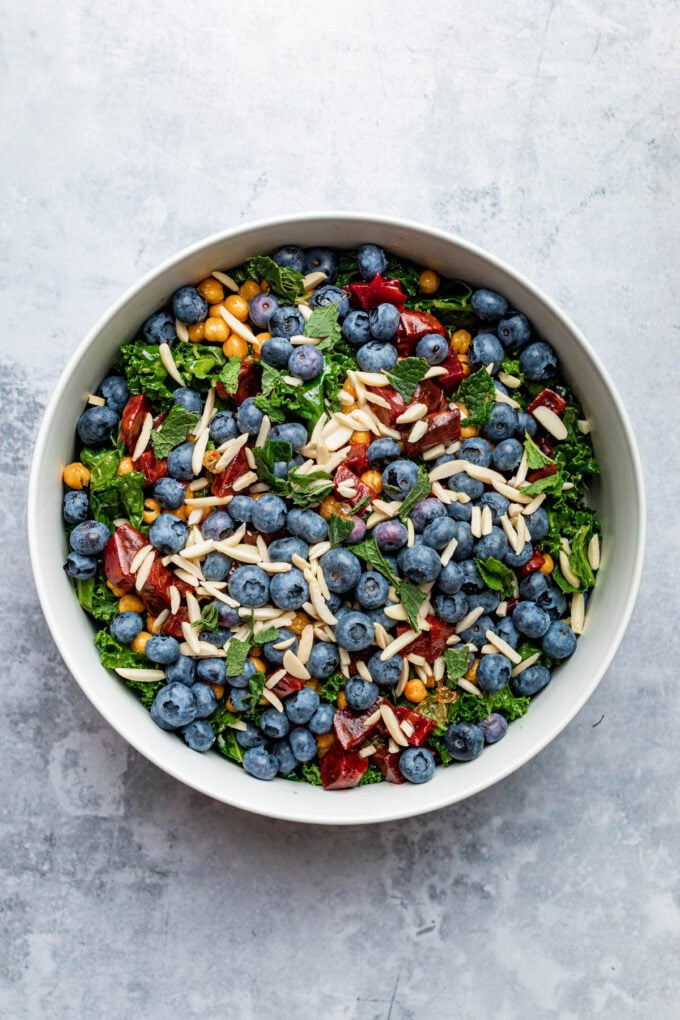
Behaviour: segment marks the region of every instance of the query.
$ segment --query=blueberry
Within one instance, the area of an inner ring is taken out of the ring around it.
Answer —
[[[87,493],[81,490],[71,490],[64,495],[63,502],[63,517],[65,522],[70,525],[75,525],[83,522],[87,520],[89,513],[89,499]]]
[[[358,349],[356,356],[357,366],[361,371],[378,373],[392,370],[397,362],[397,350],[392,344],[380,341],[370,341]]]
[[[85,556],[98,556],[103,552],[110,536],[109,528],[101,522],[93,520],[88,520],[74,527],[69,536],[70,545],[73,551]]]
[[[565,615],[567,607],[567,600],[565,595],[554,585],[549,585],[547,591],[537,599],[537,604],[548,613],[552,620],[556,620]]]
[[[345,540],[346,544],[356,544],[361,542],[365,539],[366,533],[366,524],[359,516],[355,516],[353,522],[353,528]]]
[[[309,588],[302,571],[293,567],[289,572],[272,575],[270,583],[270,596],[273,603],[279,608],[285,610],[300,610],[305,602],[309,602]]]
[[[483,732],[478,725],[465,721],[449,725],[444,736],[445,743],[450,755],[457,761],[469,761],[479,756],[484,747],[484,737]]]
[[[196,701],[196,719],[203,719],[207,718],[213,714],[217,707],[217,700],[212,687],[205,683],[198,682],[193,685],[191,689]]]
[[[361,606],[366,609],[374,609],[382,606],[387,602],[389,588],[389,584],[386,578],[380,573],[376,571],[367,571],[360,576],[355,591],[355,597]]]
[[[398,653],[385,661],[381,660],[381,652],[376,652],[369,660],[367,666],[372,679],[378,686],[390,686],[395,685],[399,682],[402,673],[404,660]]]
[[[413,461],[402,459],[391,462],[382,473],[383,492],[386,496],[402,501],[415,486],[418,472],[418,467]]]
[[[226,664],[224,658],[202,658],[197,662],[196,669],[196,674],[200,681],[207,683],[222,685],[226,680]]]
[[[508,539],[504,532],[501,528],[492,525],[491,532],[477,541],[474,547],[474,556],[482,560],[492,557],[499,560],[503,560],[507,553],[509,548]]]
[[[184,502],[186,494],[186,486],[176,479],[169,476],[166,476],[157,480],[154,484],[152,492],[153,496],[163,509],[177,510]]]
[[[490,333],[479,333],[473,340],[469,348],[468,354],[471,365],[475,368],[482,366],[490,366],[490,370],[494,376],[500,368],[504,357],[503,347],[497,337]]]
[[[228,556],[218,551],[213,550],[204,558],[202,566],[203,574],[207,581],[222,581],[226,579],[233,562]]]
[[[342,336],[350,346],[358,348],[370,341],[372,339],[369,322],[369,316],[367,312],[358,310],[349,312],[342,325]]]
[[[234,438],[238,435],[238,430],[234,414],[230,411],[223,410],[218,412],[214,416],[210,422],[209,431],[210,438],[215,444],[220,445]]]
[[[260,330],[267,330],[271,316],[278,307],[278,303],[276,299],[272,294],[262,292],[250,298],[249,307],[249,317],[253,324]]]
[[[381,438],[370,443],[367,450],[367,457],[369,468],[376,469],[382,471],[386,468],[388,464],[400,457],[401,453],[401,446],[392,438]]]
[[[90,406],[82,413],[77,422],[77,430],[79,438],[85,446],[97,448],[106,444],[109,440],[114,429],[119,425],[119,414],[109,406]]]
[[[200,393],[195,390],[184,387],[178,387],[173,392],[173,397],[174,403],[182,406],[187,410],[196,414],[201,414],[203,407],[202,399]]]
[[[504,558],[504,562],[513,569],[517,569],[527,563],[533,554],[533,546],[528,540],[521,551],[517,553],[509,549]]]
[[[427,546],[418,547],[414,546],[402,549],[398,556],[398,563],[400,571],[406,578],[416,584],[429,583],[435,581],[441,572],[441,561],[437,551]]]
[[[373,530],[372,535],[376,542],[381,552],[385,553],[396,552],[406,546],[408,538],[408,532],[406,526],[397,520],[381,521]]]
[[[495,321],[504,316],[508,308],[507,300],[500,294],[488,289],[479,289],[472,294],[471,303],[473,309],[479,318],[489,321]]]
[[[497,403],[492,406],[489,419],[483,427],[482,432],[485,437],[496,443],[513,436],[517,431],[517,412],[507,404]]]
[[[185,521],[170,513],[163,513],[158,516],[149,527],[148,537],[151,544],[163,555],[170,555],[178,552],[185,546],[188,535],[188,527]]]
[[[471,477],[466,471],[461,471],[451,476],[448,482],[448,487],[451,491],[460,492],[466,495],[472,500],[478,500],[484,491],[484,483]]]
[[[168,682],[179,682],[191,687],[194,683],[196,678],[196,660],[188,656],[180,655],[173,663],[169,664],[165,667],[166,678]]]
[[[407,747],[400,755],[398,765],[401,775],[409,782],[416,784],[421,784],[429,781],[435,773],[435,760],[433,754],[427,749],[423,747]]]
[[[462,590],[469,594],[474,593],[481,593],[486,587],[485,583],[479,572],[474,559],[468,559],[460,562],[460,565],[463,576]]]
[[[215,740],[215,734],[210,724],[206,719],[198,718],[181,729],[181,732],[187,745],[193,750],[202,753],[208,751],[212,746]]]
[[[288,372],[293,376],[306,381],[314,379],[323,371],[325,363],[324,355],[315,347],[310,345],[303,345],[294,349],[288,361]]]
[[[191,689],[180,683],[170,683],[161,688],[156,695],[152,708],[152,718],[154,715],[154,711],[159,720],[164,724],[164,728],[174,729],[188,724],[194,720],[196,711],[196,702]]]
[[[501,319],[498,324],[496,330],[498,336],[502,344],[509,350],[518,350],[524,347],[529,341],[531,334],[531,330],[529,322],[526,317],[521,313],[515,313],[507,317]]]
[[[487,718],[481,721],[479,725],[484,737],[485,743],[490,744],[496,743],[504,737],[507,731],[508,725],[507,721],[504,716],[498,713],[491,713]]]
[[[310,761],[317,755],[317,745],[313,735],[305,728],[296,728],[290,734],[289,740],[291,749],[297,761],[304,762]]]
[[[561,621],[556,621],[551,623],[542,640],[541,646],[544,653],[554,659],[564,659],[572,655],[576,648],[577,640],[573,632],[565,622]]]
[[[290,531],[305,543],[312,544],[323,541],[327,538],[328,530],[328,524],[322,516],[313,510],[305,510],[295,515],[293,510],[288,513],[287,524]]]
[[[377,340],[389,341],[395,338],[400,322],[400,314],[398,309],[393,305],[389,303],[382,303],[370,310],[368,314],[369,323],[369,327],[372,337]]]
[[[513,610],[512,615],[512,622],[519,632],[532,639],[536,639],[545,635],[550,625],[550,616],[532,601],[519,601]]]
[[[309,730],[316,735],[321,735],[330,732],[333,724],[334,710],[330,704],[325,703],[321,703],[316,711],[309,721],[308,726]]]
[[[531,438],[535,438],[538,431],[538,424],[535,418],[530,414],[524,411],[517,411],[517,430],[518,434],[524,435],[526,432]]]
[[[453,594],[447,594],[439,593],[434,596],[433,601],[433,605],[435,613],[444,623],[451,624],[457,623],[468,613],[468,598],[466,594],[461,591]]]
[[[529,345],[521,352],[519,360],[521,370],[528,381],[544,381],[554,376],[557,370],[557,357],[552,347],[544,342],[537,342]]]
[[[67,575],[77,580],[86,580],[95,575],[97,568],[97,559],[72,552],[67,557],[63,567]]]
[[[274,708],[264,709],[261,716],[259,724],[262,732],[265,736],[271,739],[280,739],[288,735],[290,728],[290,721],[283,711],[281,712]]]
[[[503,472],[509,472],[514,470],[520,463],[524,450],[523,445],[516,439],[510,438],[502,441],[495,446],[493,453],[493,464],[496,470]]]
[[[378,624],[388,631],[393,630],[397,625],[397,621],[386,616],[384,611],[396,604],[388,600],[384,606],[374,609],[365,612],[373,624]]]
[[[200,640],[210,644],[217,648],[223,648],[232,635],[230,629],[219,627],[215,630],[209,631],[203,629],[200,633]]]
[[[457,563],[467,559],[471,556],[475,540],[469,524],[464,521],[454,521],[456,529],[453,535],[456,539],[458,543],[454,552],[453,558]]]
[[[379,688],[377,684],[373,682],[367,681],[356,674],[348,680],[345,689],[345,696],[348,706],[353,710],[359,712],[366,711],[371,708],[378,698],[379,694]]]
[[[309,722],[319,707],[320,703],[320,697],[315,691],[308,687],[304,687],[292,693],[284,702],[285,713],[292,724],[299,725],[303,725]]]
[[[531,696],[537,693],[550,683],[551,675],[548,669],[541,665],[535,664],[526,669],[517,676],[511,679],[510,686],[513,694],[517,697]]]
[[[257,746],[246,751],[243,758],[243,766],[244,770],[257,779],[264,781],[269,781],[275,778],[278,771],[278,763],[276,757],[261,746]]]
[[[292,632],[285,628],[279,628],[279,634],[276,639],[263,645],[262,650],[265,659],[270,663],[277,666],[281,666],[283,661],[283,657],[287,649],[279,650],[275,646],[293,639],[293,643],[289,646],[293,653],[297,653],[298,643],[298,639],[294,636]]]
[[[252,397],[248,397],[243,402],[238,409],[236,417],[237,425],[241,433],[247,433],[254,437],[258,434],[263,418],[263,412],[256,406]]]
[[[281,497],[271,493],[265,493],[255,503],[252,516],[252,526],[258,531],[264,534],[272,534],[282,529],[286,523],[287,509],[285,502]]]
[[[230,695],[230,699],[236,712],[244,712],[248,709],[250,700],[250,694],[248,688],[232,688]]]
[[[185,286],[175,292],[172,299],[172,310],[176,319],[188,325],[194,325],[205,320],[208,316],[208,304],[195,287]]]
[[[509,659],[502,654],[492,653],[482,655],[477,668],[476,680],[480,689],[486,693],[491,693],[506,687],[511,677],[512,665]]]
[[[319,561],[328,589],[332,592],[342,594],[351,590],[357,584],[362,573],[361,562],[353,553],[346,549],[339,547],[330,550],[321,557]]]
[[[447,338],[435,333],[428,333],[419,340],[416,346],[415,353],[416,357],[425,359],[431,366],[440,365],[446,360],[449,352],[449,348]]]
[[[192,460],[194,448],[193,444],[189,442],[185,442],[174,448],[167,457],[167,467],[168,475],[181,481],[189,481],[194,478],[194,474],[192,466]]]
[[[375,276],[384,274],[387,268],[387,259],[383,250],[379,247],[373,244],[368,243],[360,246],[357,250],[357,261],[360,274],[363,280],[368,281],[372,280]]]
[[[486,467],[490,466],[492,459],[492,450],[490,444],[484,439],[480,437],[467,438],[461,445],[458,454],[458,459],[468,461],[473,464],[480,466]]]
[[[240,523],[250,523],[255,502],[256,502],[252,497],[238,494],[233,497],[229,504],[229,512],[234,521]]]
[[[233,628],[239,626],[240,622],[240,617],[237,609],[228,606],[217,600],[211,604],[216,606],[218,611],[218,622],[220,627],[227,628]]]
[[[234,695],[236,690],[248,691],[249,685],[249,680],[255,674],[256,670],[255,666],[251,660],[247,659],[244,665],[243,672],[237,675],[233,675],[227,674],[226,679],[232,689],[231,694],[233,705],[237,707]],[[238,708],[237,711],[243,710]]]
[[[277,441],[289,443],[293,450],[298,454],[301,448],[308,442],[308,432],[306,428],[303,424],[295,422],[286,422],[288,423],[274,425],[271,429],[268,437],[270,441]]]
[[[149,345],[158,345],[162,343],[166,343],[170,345],[174,344],[177,339],[174,317],[162,310],[151,315],[143,324],[142,331],[145,342]]]
[[[304,273],[309,274],[313,272],[320,272],[324,273],[329,283],[333,283],[337,274],[337,260],[335,255],[331,249],[323,247],[307,248],[304,253]]]
[[[298,764],[288,739],[284,738],[273,742],[271,752],[274,756],[277,762],[279,774],[287,776],[295,770]]]
[[[337,669],[339,665],[339,655],[337,647],[334,643],[322,641],[314,642],[306,664],[306,668],[313,678],[320,679],[325,679],[332,675]]]
[[[153,634],[146,643],[144,651],[147,658],[156,663],[163,665],[167,665],[172,663],[178,659],[180,654],[180,647],[177,639],[167,634]]]
[[[223,509],[217,509],[210,512],[202,523],[201,528],[204,539],[211,540],[220,541],[232,532],[234,528],[234,523],[229,513]]]
[[[280,306],[273,313],[269,321],[268,330],[272,335],[272,337],[284,337],[288,339],[303,334],[305,321],[300,312],[293,306]]]
[[[259,567],[252,565],[245,565],[238,568],[231,574],[228,585],[228,590],[231,597],[237,601],[240,605],[252,607],[259,607],[263,605],[269,600],[270,586],[269,576]]]
[[[418,533],[424,532],[425,529],[432,521],[446,517],[446,507],[440,500],[434,497],[428,497],[415,504],[410,515],[415,531]]]
[[[500,521],[501,517],[507,514],[509,507],[509,499],[494,491],[484,492],[479,501],[481,507],[489,506],[492,514],[492,522],[493,526],[500,526]]]
[[[531,538],[533,542],[537,542],[546,537],[550,529],[550,525],[548,515],[543,507],[539,507],[534,513],[525,516],[525,522]]]
[[[121,376],[109,376],[103,380],[99,388],[99,392],[106,401],[108,406],[119,414],[121,414],[129,398],[129,391],[126,379]]]
[[[547,593],[549,586],[549,582],[547,576],[537,571],[532,573],[520,581],[519,588],[519,594],[521,599],[525,601],[538,602],[539,598]]]
[[[130,644],[137,636],[143,628],[143,620],[140,614],[130,611],[126,611],[116,615],[111,621],[109,625],[109,629],[111,634],[115,640],[122,644]]]
[[[255,747],[264,745],[265,741],[263,736],[258,729],[253,723],[248,721],[245,730],[239,730],[235,731],[236,742],[245,750]]]
[[[459,564],[452,560],[442,569],[438,579],[438,587],[444,594],[455,594],[461,590],[463,582],[463,573]]]
[[[364,650],[372,644],[374,636],[374,630],[372,621],[366,614],[356,611],[350,611],[339,617],[335,627],[336,639],[339,647],[351,652]]]
[[[472,643],[480,647],[486,642],[486,630],[493,630],[493,622],[489,616],[480,616],[477,621],[460,633],[461,640],[466,643]]]
[[[341,288],[331,285],[325,285],[318,288],[313,294],[310,300],[310,306],[314,308],[331,306],[335,306],[338,314],[338,319],[341,323],[350,311],[349,298]]]
[[[287,338],[276,336],[265,341],[260,348],[261,358],[263,362],[279,369],[286,369],[291,355],[294,351],[294,347]]]
[[[506,386],[497,379],[493,379],[494,386],[497,392],[501,393],[506,396],[508,396],[508,390]]]
[[[292,556],[297,555],[306,560],[309,553],[309,546],[299,538],[295,537],[287,537],[270,542],[269,551],[270,559],[275,562],[287,562],[292,564]]]
[[[495,612],[500,600],[498,592],[487,589],[477,593],[467,593],[468,607],[468,611],[481,607],[486,615]]]
[[[273,261],[279,266],[293,269],[297,272],[303,272],[305,255],[301,247],[294,245],[290,245],[279,248],[272,256]]]

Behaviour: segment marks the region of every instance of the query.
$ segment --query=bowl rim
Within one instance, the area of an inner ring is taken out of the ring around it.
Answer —
[[[105,311],[85,335],[65,364],[44,410],[32,456],[27,499],[29,552],[38,598],[52,637],[67,668],[85,695],[112,728],[149,761],[180,782],[217,801],[263,816],[289,821],[321,825],[373,824],[426,814],[466,799],[506,778],[542,751],[575,717],[591,696],[609,667],[620,645],[632,614],[640,585],[644,561],[647,510],[643,471],[636,439],[625,407],[612,380],[597,353],[571,318],[540,288],[503,260],[462,237],[416,221],[380,214],[351,210],[323,211],[288,214],[249,221],[202,238],[166,258],[134,282]],[[288,224],[297,228],[307,223],[336,222],[340,220],[369,228],[373,224],[418,232],[441,242],[451,243],[498,269],[526,290],[557,318],[597,369],[620,419],[631,460],[639,512],[637,533],[630,537],[636,544],[628,592],[608,649],[568,710],[543,731],[531,747],[519,753],[490,777],[482,777],[463,791],[452,788],[429,798],[425,804],[387,802],[376,810],[371,818],[347,815],[335,818],[330,803],[327,810],[311,809],[291,811],[289,807],[250,805],[242,797],[214,792],[198,779],[189,778],[138,739],[91,687],[81,681],[77,657],[59,627],[48,592],[47,576],[39,555],[38,541],[40,514],[38,477],[43,460],[51,421],[80,360],[111,320],[140,292],[179,263],[212,245],[227,242],[245,232],[270,229]]]

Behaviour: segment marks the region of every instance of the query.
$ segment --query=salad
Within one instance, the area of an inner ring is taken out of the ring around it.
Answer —
[[[499,292],[473,287],[364,243],[355,252],[288,246],[177,290],[126,345],[77,420],[77,460],[65,467],[63,512],[69,549],[65,565],[82,606],[96,622],[95,643],[103,664],[116,672],[161,728],[178,735],[194,752],[218,752],[261,781],[279,776],[336,790],[380,781],[426,783],[440,767],[474,759],[524,714],[575,649],[600,560],[599,522],[586,500],[588,481],[598,473],[588,421],[561,375],[555,351]]]

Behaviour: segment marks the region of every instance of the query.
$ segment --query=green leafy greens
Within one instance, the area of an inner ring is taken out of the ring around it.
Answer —
[[[139,528],[142,523],[145,478],[141,472],[129,472],[123,475],[116,474],[122,458],[122,449],[118,446],[114,449],[100,450],[82,449],[79,458],[91,471],[89,492],[91,517],[112,528],[114,520],[126,516],[134,527]]]
[[[471,654],[467,645],[455,648],[450,648],[444,651],[443,656],[449,686],[455,686],[456,682],[465,675],[469,668],[471,659]]]
[[[152,432],[152,441],[154,456],[158,459],[164,459],[177,446],[184,442],[188,435],[199,420],[199,415],[189,411],[181,404],[177,403],[172,406],[167,416],[156,431]]]
[[[318,348],[323,352],[327,349],[331,349],[341,340],[342,334],[338,318],[337,305],[328,305],[315,308],[305,325],[304,332],[305,337],[322,339],[323,343]]]
[[[496,558],[489,556],[486,560],[474,559],[478,571],[488,588],[501,594],[504,599],[513,595],[515,574],[513,570]]]
[[[80,605],[94,618],[108,624],[118,613],[118,600],[106,585],[105,580],[98,572],[98,576],[83,580],[75,580],[76,592]]]
[[[397,362],[393,369],[385,373],[391,384],[407,403],[410,401],[417,387],[430,367],[429,363],[424,358],[414,357],[407,357]]]
[[[296,506],[305,509],[315,505],[333,490],[333,480],[327,472],[320,470],[303,473],[298,468],[290,468],[286,478],[281,478],[274,474],[275,464],[282,462],[289,463],[293,455],[292,447],[288,442],[267,440],[264,445],[253,450],[258,477],[274,491],[283,497],[291,499]]]
[[[354,527],[354,521],[343,518],[333,513],[328,522],[328,540],[332,546],[339,545],[349,537]]]
[[[482,428],[489,419],[491,410],[496,398],[496,390],[492,378],[484,367],[480,369],[466,378],[459,386],[455,394],[455,400],[464,404],[469,414],[461,423],[465,426],[472,425]]]
[[[265,279],[274,293],[283,298],[290,304],[294,303],[296,298],[303,293],[303,274],[288,267],[278,266],[269,256],[256,256],[246,261],[244,268],[248,277],[257,281]]]
[[[527,465],[530,470],[535,470],[543,468],[550,464],[554,463],[552,459],[544,454],[533,440],[529,434],[525,433],[524,449],[527,457]]]
[[[426,593],[422,591],[412,583],[400,581],[396,586],[397,595],[406,612],[410,626],[415,631],[419,631],[418,617],[418,613],[421,606],[427,597]]]
[[[410,516],[412,510],[417,503],[429,496],[431,489],[431,484],[427,468],[421,464],[418,469],[415,485],[403,500],[399,512],[399,516],[402,521],[407,520]]]

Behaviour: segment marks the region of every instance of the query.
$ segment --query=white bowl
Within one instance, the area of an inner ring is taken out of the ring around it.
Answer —
[[[643,479],[635,442],[625,411],[607,373],[579,330],[549,298],[505,264],[471,244],[431,228],[378,216],[347,213],[323,213],[278,218],[225,231],[198,243],[173,256],[128,290],[84,338],[64,371],[45,412],[34,453],[29,492],[29,539],[34,575],[44,614],[62,657],[87,697],[105,718],[136,749],[175,778],[218,800],[263,815],[316,824],[354,824],[391,820],[431,811],[473,795],[508,775],[538,753],[567,725],[593,692],[613,658],[631,615],[641,575],[645,526]],[[378,784],[335,793],[281,779],[260,783],[217,754],[198,754],[158,727],[117,677],[102,667],[92,640],[94,630],[62,568],[65,552],[61,515],[61,469],[74,455],[74,425],[88,393],[94,391],[112,362],[119,346],[133,337],[148,314],[164,304],[179,285],[200,280],[216,269],[224,269],[288,243],[353,247],[368,240],[450,276],[501,291],[557,349],[565,378],[574,388],[594,425],[593,437],[602,472],[596,500],[604,531],[602,567],[590,602],[586,629],[572,658],[560,667],[551,685],[537,698],[524,718],[511,724],[506,738],[470,763],[437,769],[433,780],[423,786]]]

